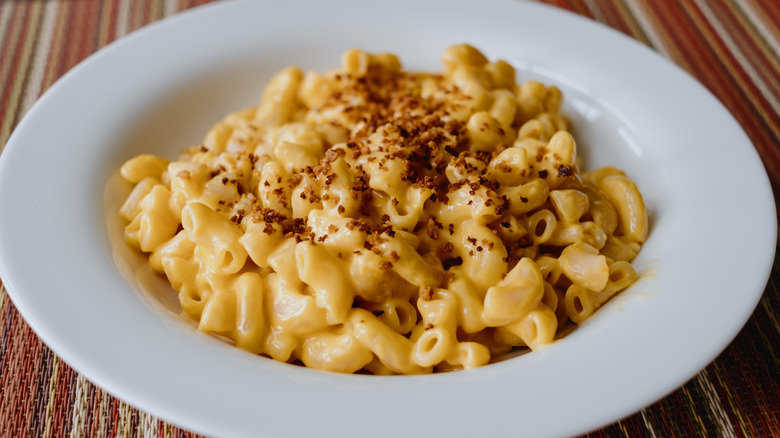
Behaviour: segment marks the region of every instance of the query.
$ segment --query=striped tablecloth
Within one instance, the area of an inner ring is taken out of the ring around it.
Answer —
[[[745,129],[769,172],[775,193],[780,193],[780,33],[780,0],[625,0],[545,0],[549,3],[609,25],[649,46],[689,72],[717,96]],[[668,437],[673,436],[722,436],[759,437],[780,436],[780,294],[776,283],[780,280],[780,265],[776,259],[768,287],[750,320],[732,343],[715,361],[671,395],[639,412],[588,436]],[[21,0],[0,2],[0,148],[4,145],[15,126],[43,91],[87,56],[119,37],[161,18],[206,2],[202,0]],[[196,436],[192,433],[159,420],[116,399],[70,368],[42,343],[21,318],[2,286],[0,288],[0,437],[129,436],[145,437]]]

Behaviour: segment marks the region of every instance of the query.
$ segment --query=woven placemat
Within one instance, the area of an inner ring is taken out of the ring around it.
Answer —
[[[654,49],[693,75],[731,111],[753,142],[768,171],[776,194],[780,185],[780,24],[780,3],[775,0],[709,0],[655,1],[547,0],[549,4],[572,11],[615,28]],[[775,260],[771,280],[753,315],[739,335],[717,359],[685,385],[662,400],[625,419],[587,436],[669,437],[673,436],[780,437],[780,294],[776,285],[780,277],[780,264]],[[44,90],[81,60],[112,41],[147,24],[208,1],[172,0],[91,0],[7,1],[0,2],[0,145],[4,146],[13,128]],[[198,436],[121,402],[89,382],[51,352],[28,327],[0,285],[0,437],[128,436],[141,437]],[[734,232],[750,224],[735,224]],[[718,175],[713,177],[733,178],[739,175]],[[725,249],[724,256],[739,257]]]

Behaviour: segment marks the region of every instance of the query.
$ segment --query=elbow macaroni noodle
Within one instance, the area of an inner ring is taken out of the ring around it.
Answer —
[[[638,187],[621,171],[611,167],[580,174],[575,143],[559,110],[562,97],[558,88],[531,81],[516,85],[514,68],[504,61],[490,62],[472,46],[458,44],[445,51],[442,74],[405,72],[396,56],[351,50],[343,55],[341,68],[320,74],[287,67],[271,79],[258,106],[230,114],[209,131],[203,143],[184,152],[177,162],[146,154],[125,162],[120,174],[135,187],[119,212],[126,221],[125,241],[148,255],[152,270],[166,276],[178,294],[182,310],[203,331],[231,340],[240,348],[281,361],[344,373],[411,374],[479,367],[518,347],[536,349],[552,342],[565,322],[582,323],[611,297],[634,282],[638,276],[630,264],[648,235],[647,213]]]

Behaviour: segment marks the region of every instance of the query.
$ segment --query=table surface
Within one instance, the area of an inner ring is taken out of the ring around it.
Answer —
[[[780,190],[780,3],[776,0],[645,0],[544,0],[548,3],[606,24],[651,47],[693,75],[727,107],[747,133],[766,166],[776,195]],[[726,436],[753,437],[780,436],[780,296],[777,285],[780,275],[780,265],[776,259],[768,285],[754,313],[735,340],[707,367],[672,394],[637,413],[587,436],[667,437],[672,436]],[[48,87],[84,58],[114,40],[152,22],[209,1],[197,0],[90,0],[8,1],[0,1],[0,152],[22,116]],[[0,437],[122,436],[159,437],[198,435],[164,422],[111,396],[69,367],[40,340],[21,318],[0,282]]]

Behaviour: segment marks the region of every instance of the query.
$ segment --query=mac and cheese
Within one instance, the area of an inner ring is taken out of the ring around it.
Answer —
[[[330,371],[393,374],[426,373],[482,366],[517,347],[536,349],[552,342],[564,322],[581,323],[613,295],[629,286],[638,277],[630,264],[648,233],[647,213],[638,187],[621,171],[610,167],[586,173],[579,172],[575,143],[559,110],[562,97],[558,88],[533,81],[516,84],[514,67],[503,61],[490,62],[476,48],[457,44],[444,52],[442,74],[404,72],[396,55],[346,51],[341,68],[321,73],[285,68],[271,79],[258,106],[228,115],[208,132],[203,143],[185,151],[177,162],[146,154],[125,162],[120,174],[135,187],[121,209],[127,242],[147,254],[152,270],[166,276],[178,294],[182,310],[203,331],[229,339],[242,349],[282,361]]]

